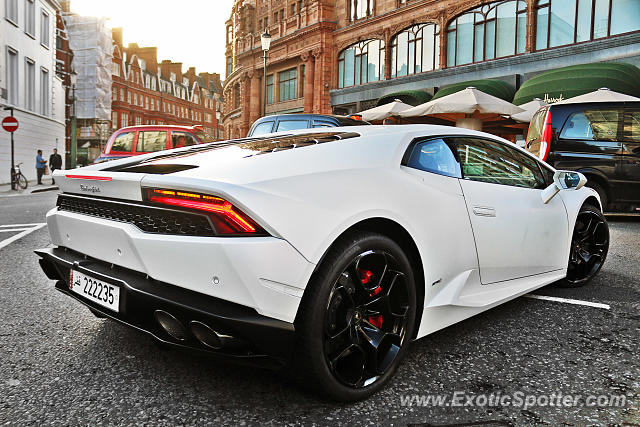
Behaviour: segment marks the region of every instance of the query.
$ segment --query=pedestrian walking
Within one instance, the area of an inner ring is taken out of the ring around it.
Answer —
[[[43,159],[42,154],[42,150],[37,150],[36,162],[37,182],[38,185],[42,185],[42,177],[44,174],[47,162],[47,161]]]
[[[62,167],[62,160],[61,156],[57,152],[57,148],[54,148],[53,151],[49,159],[49,166],[51,171],[52,177],[52,184],[55,184],[55,180],[53,177],[53,172],[57,169],[61,169]]]

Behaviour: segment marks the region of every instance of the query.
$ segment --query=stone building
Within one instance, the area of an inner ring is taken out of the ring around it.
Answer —
[[[494,79],[508,83],[514,92],[528,79],[543,72],[566,66],[599,62],[619,62],[640,65],[640,0],[301,0],[236,0],[227,23],[227,68],[224,89],[225,107],[222,118],[226,137],[245,136],[252,122],[262,115],[263,63],[260,36],[266,28],[272,37],[267,66],[267,114],[288,112],[349,113],[371,107],[385,97],[399,97],[414,104],[427,99],[443,86],[477,80]]]
[[[47,159],[54,148],[64,152],[65,136],[65,93],[56,58],[56,33],[57,23],[56,19],[61,7],[57,0],[5,0],[4,19],[0,20],[0,100],[0,120],[11,114],[3,108],[10,108],[19,122],[19,127],[14,134],[14,148],[15,164],[23,163],[21,170],[30,181],[36,178],[35,162],[36,150],[41,149]],[[10,134],[0,128],[0,184],[10,182],[11,153]]]
[[[122,40],[122,28],[114,28],[112,32],[113,42],[113,60],[111,98],[112,104],[110,125],[113,130],[132,125],[199,125],[206,133],[215,138],[221,137],[218,122],[219,104],[222,87],[219,74],[202,72],[197,74],[194,66],[183,72],[183,64],[167,60],[157,61],[157,47],[141,47],[134,43],[124,46]]]

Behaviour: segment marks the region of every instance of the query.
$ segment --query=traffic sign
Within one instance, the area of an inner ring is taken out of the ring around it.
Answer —
[[[2,121],[2,126],[5,131],[10,132],[15,132],[18,128],[18,121],[15,117],[9,116],[5,117]]]

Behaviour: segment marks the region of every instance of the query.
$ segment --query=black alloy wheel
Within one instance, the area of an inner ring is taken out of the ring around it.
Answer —
[[[373,383],[386,373],[396,357],[406,337],[409,308],[409,295],[404,273],[400,270],[397,262],[393,256],[387,252],[370,250],[358,255],[341,274],[333,286],[327,306],[324,330],[324,352],[326,360],[333,375],[348,387],[361,388]]]
[[[314,387],[318,391],[334,400],[353,401],[367,397],[383,387],[396,370],[413,336],[416,313],[416,294],[413,274],[408,258],[394,241],[382,235],[364,232],[344,240],[330,251],[310,284],[309,294],[303,298],[296,330],[299,335],[298,368]]]
[[[567,287],[573,287],[582,286],[594,277],[600,269],[604,263],[608,252],[609,244],[609,230],[607,222],[601,211],[596,207],[589,205],[584,205],[580,210],[577,217],[572,238],[569,260],[567,275],[560,285]]]

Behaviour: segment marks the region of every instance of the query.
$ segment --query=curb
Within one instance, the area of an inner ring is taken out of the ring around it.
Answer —
[[[59,190],[59,187],[57,186],[53,186],[51,187],[41,188],[37,188],[30,191],[29,194],[31,194],[49,191],[58,190]]]

